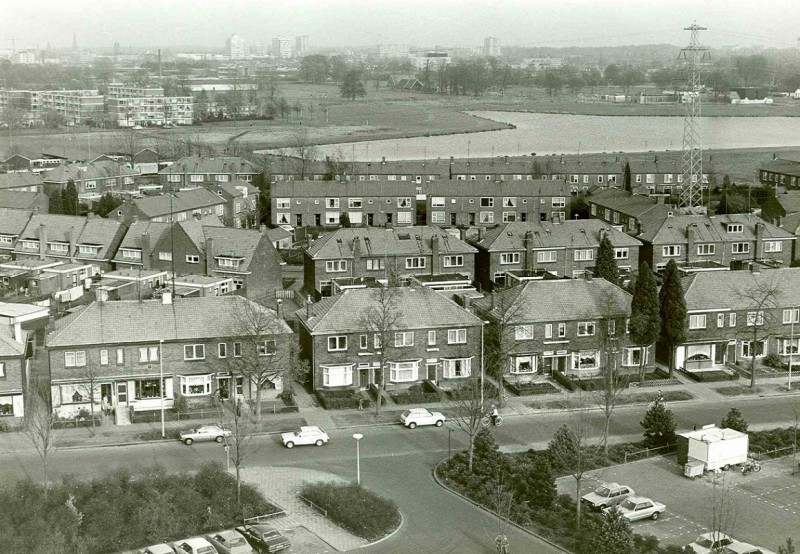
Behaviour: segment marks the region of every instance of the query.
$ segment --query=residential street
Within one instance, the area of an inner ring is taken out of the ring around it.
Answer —
[[[360,426],[357,431],[364,434],[361,444],[361,476],[366,486],[396,501],[406,520],[403,529],[389,540],[368,549],[373,552],[488,552],[496,529],[496,521],[489,515],[436,485],[430,473],[434,465],[448,454],[448,429],[431,427],[409,430],[398,425]],[[66,474],[88,477],[120,466],[134,470],[158,462],[170,470],[193,469],[210,460],[226,461],[223,449],[218,444],[199,444],[189,447],[170,441],[128,446],[59,450],[52,455],[50,469],[53,478]],[[323,448],[305,447],[288,450],[282,447],[274,434],[254,438],[255,449],[247,465],[260,466],[295,466],[331,472],[349,479],[355,479],[355,442],[352,438],[353,429],[331,428],[331,442]],[[676,416],[679,430],[719,421],[730,407],[735,405],[741,409],[753,428],[767,428],[790,423],[794,397],[771,397],[732,401],[677,403],[670,406]],[[509,413],[504,426],[494,431],[503,450],[523,450],[531,446],[543,447],[555,430],[571,416],[566,411],[514,416]],[[34,451],[21,451],[0,453],[0,478],[27,475],[35,479],[40,478],[40,463]],[[617,408],[611,431],[619,438],[637,439],[641,433],[639,422],[646,408],[641,405]],[[513,531],[510,538],[513,551],[547,552],[548,547],[525,533]],[[450,436],[453,453],[466,446],[463,432],[454,429]],[[596,410],[591,416],[600,429],[601,417]]]

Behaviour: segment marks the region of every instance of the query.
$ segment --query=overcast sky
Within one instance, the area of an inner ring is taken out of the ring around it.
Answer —
[[[163,47],[181,45],[206,45],[222,47],[226,37],[236,32],[250,44],[269,43],[274,36],[309,35],[309,46],[400,44],[427,46],[442,45],[465,46],[482,44],[484,36],[498,36],[502,45],[559,46],[611,46],[662,43],[683,45],[689,41],[689,33],[681,30],[694,20],[710,29],[700,35],[703,43],[712,46],[760,44],[781,47],[796,46],[800,30],[800,0],[690,0],[245,0],[0,0],[0,48],[10,48],[10,39],[16,39],[16,48],[45,47],[49,40],[53,47],[69,47],[74,31],[81,47],[111,47],[115,41],[122,45]]]

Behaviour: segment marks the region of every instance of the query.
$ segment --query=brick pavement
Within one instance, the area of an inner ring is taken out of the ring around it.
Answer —
[[[316,470],[287,467],[260,467],[256,468],[242,468],[241,473],[242,479],[256,487],[265,497],[279,505],[287,512],[287,516],[275,519],[271,523],[284,530],[291,530],[299,526],[304,527],[322,539],[338,551],[346,551],[359,548],[368,544],[367,541],[351,534],[334,523],[320,512],[312,508],[297,496],[305,482],[313,482],[322,481],[346,483],[345,479],[333,474]]]

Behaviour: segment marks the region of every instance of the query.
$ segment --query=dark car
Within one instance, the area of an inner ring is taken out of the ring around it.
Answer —
[[[289,540],[284,537],[281,532],[274,527],[266,524],[246,524],[236,528],[236,531],[243,535],[248,541],[254,549],[263,554],[268,554],[287,549],[291,546]]]

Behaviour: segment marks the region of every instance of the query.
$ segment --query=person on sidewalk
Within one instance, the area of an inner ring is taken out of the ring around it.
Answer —
[[[493,426],[496,425],[497,419],[499,416],[499,412],[496,406],[493,403],[492,408],[490,415],[491,419],[491,423]]]
[[[364,400],[363,397],[359,397],[358,404],[358,409],[359,411],[363,411]]]
[[[102,397],[101,404],[102,411],[105,416],[109,416],[110,414],[110,403],[107,395]]]

